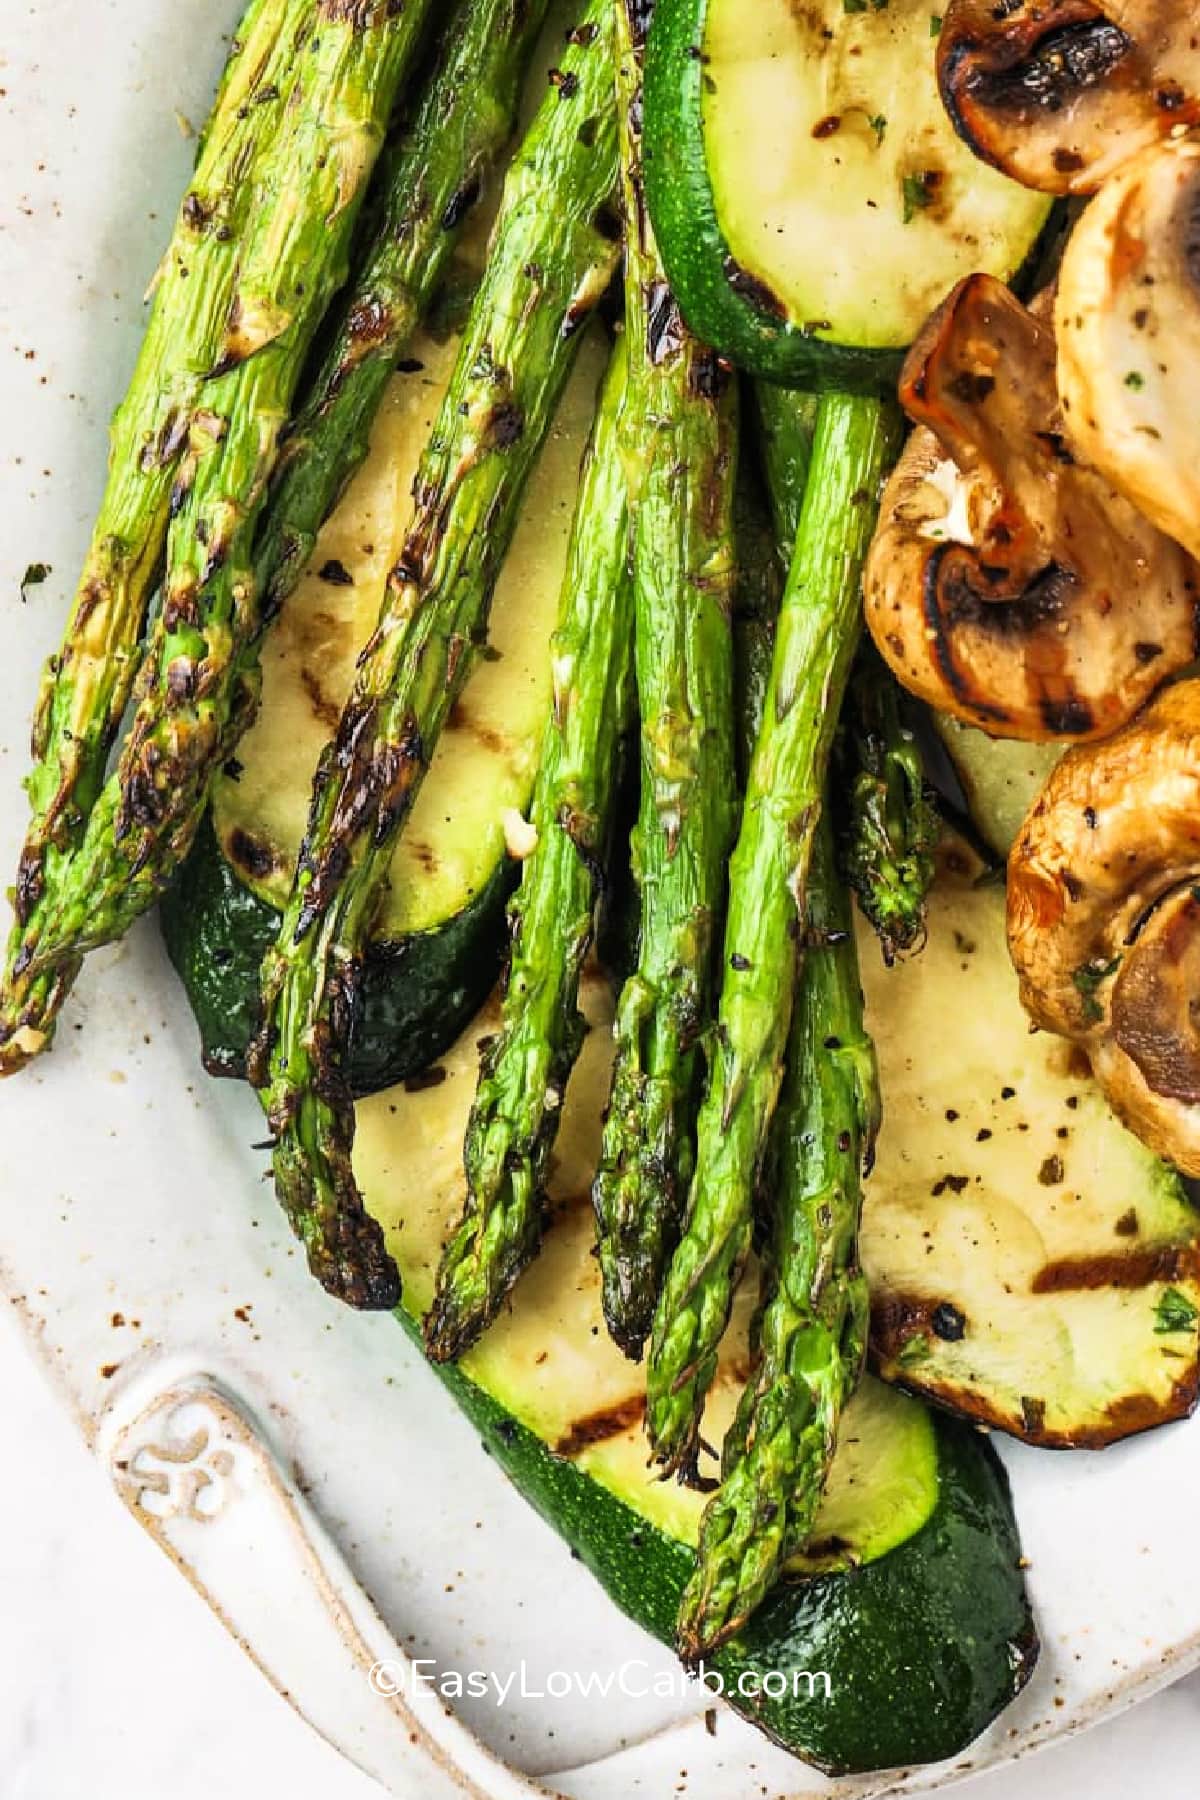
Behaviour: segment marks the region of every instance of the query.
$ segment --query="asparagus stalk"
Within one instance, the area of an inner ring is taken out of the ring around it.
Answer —
[[[641,724],[641,805],[631,848],[642,913],[638,966],[622,988],[615,1027],[616,1057],[594,1194],[605,1318],[614,1341],[631,1357],[640,1358],[662,1273],[675,1238],[692,1161],[691,1120],[699,1066],[699,1038],[709,1012],[713,955],[734,815],[732,604],[734,573],[732,504],[736,470],[736,388],[714,356],[687,331],[667,285],[644,203],[640,143],[642,60],[649,7],[631,0],[614,0],[618,42],[618,107],[626,228],[626,323],[630,363],[622,439],[629,480],[636,620],[635,657]]]
[[[429,0],[290,3],[281,0],[254,15],[269,85],[234,71],[222,100],[236,120],[210,134],[201,162],[216,158],[227,188],[190,191],[182,218],[208,254],[192,258],[176,243],[128,404],[114,436],[115,469],[97,535],[105,571],[90,567],[38,735],[46,754],[34,788],[37,815],[52,760],[81,705],[90,748],[81,763],[72,752],[74,805],[88,814],[48,863],[23,857],[18,880],[18,915],[0,999],[0,1072],[10,1072],[45,1046],[84,953],[117,937],[157,898],[190,844],[212,773],[247,724],[255,703],[254,671],[243,658],[260,620],[251,556],[254,530],[298,376],[314,331],[344,275],[353,223],[401,81],[417,44]],[[115,772],[96,795],[104,749],[128,691],[129,648],[157,565],[167,511],[171,513],[162,609],[152,629],[135,690],[136,711]],[[266,131],[252,170],[218,153],[263,100]],[[205,330],[184,329],[185,359],[172,338],[178,308],[165,302],[181,285],[205,313]],[[127,487],[139,493],[138,520],[112,516]],[[171,465],[143,485],[139,474],[162,458]],[[79,645],[91,660],[91,682],[74,665]],[[89,613],[87,596],[99,582],[99,611]],[[231,264],[226,232],[238,239]]]
[[[870,398],[828,395],[820,402],[804,503],[779,624],[771,679],[730,875],[731,890],[718,1029],[697,1131],[697,1158],[684,1229],[658,1301],[648,1370],[647,1423],[655,1459],[685,1480],[696,1480],[700,1417],[735,1289],[751,1241],[753,1190],[779,1088],[792,1004],[797,935],[801,927],[812,847],[838,713],[859,630],[861,568],[873,523],[880,477],[899,439],[894,409]]]
[[[843,714],[838,762],[846,809],[841,848],[844,871],[864,914],[878,935],[886,964],[924,941],[926,897],[934,875],[933,854],[939,834],[937,814],[925,782],[923,761],[912,731],[903,723],[898,686],[872,646],[864,643],[852,673]]]
[[[194,173],[155,279],[148,326],[129,388],[111,423],[108,479],[62,643],[45,666],[32,727],[33,768],[26,780],[32,814],[17,869],[14,897],[16,921],[8,952],[9,968],[18,962],[47,890],[53,892],[88,819],[139,664],[139,641],[151,593],[158,579],[174,485],[204,383],[220,352],[259,155],[280,126],[285,61],[311,0],[254,0],[235,38]],[[0,1012],[0,1073],[17,1066],[44,1042],[35,1014],[27,1024],[10,1004]]]
[[[830,825],[824,816],[816,829],[807,889],[805,944],[788,1047],[786,1074],[772,1133],[772,1225],[764,1265],[764,1303],[758,1325],[759,1358],[724,1446],[722,1486],[709,1502],[701,1522],[696,1567],[682,1596],[676,1637],[684,1661],[694,1662],[737,1632],[778,1580],[785,1557],[809,1539],[834,1451],[841,1414],[861,1372],[869,1321],[868,1288],[856,1261],[862,1170],[870,1155],[878,1120],[878,1088],[873,1048],[864,1026],[859,972],[848,897],[836,871]]]
[[[465,219],[482,194],[485,174],[512,133],[525,72],[545,18],[548,0],[462,0],[440,47],[438,63],[415,117],[385,171],[385,196],[366,260],[351,289],[332,340],[291,427],[257,544],[256,561],[264,613],[270,617],[292,591],[310,558],[318,532],[367,454],[371,426],[405,345],[432,302]]]
[[[612,358],[581,479],[558,626],[551,645],[554,688],[531,814],[537,837],[510,912],[512,955],[500,1030],[485,1053],[466,1138],[467,1199],[462,1219],[445,1249],[425,1333],[428,1352],[438,1362],[456,1357],[481,1333],[540,1244],[545,1217],[544,1176],[559,1122],[561,1101],[587,1029],[576,1004],[581,970],[592,943],[623,731],[632,699],[632,600],[627,576],[625,478],[616,440],[625,385],[625,356],[621,345]]]
[[[616,177],[615,121],[611,90],[611,0],[590,0],[507,178],[487,271],[475,300],[450,383],[416,478],[413,517],[336,734],[319,764],[293,891],[263,973],[263,1029],[249,1061],[275,1136],[275,1188],[323,1286],[356,1306],[394,1305],[400,1283],[391,1260],[343,1253],[347,1223],[366,1219],[350,1165],[355,1115],[343,1068],[365,947],[387,878],[395,840],[411,808],[443,722],[469,671],[472,649],[485,630],[491,591],[511,536],[524,487],[573,361],[579,331],[610,283],[617,259],[611,204]]]

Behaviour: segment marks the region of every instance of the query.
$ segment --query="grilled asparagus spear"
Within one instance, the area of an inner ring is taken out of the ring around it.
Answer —
[[[255,558],[264,611],[269,616],[292,591],[310,557],[319,530],[367,453],[371,426],[402,351],[431,302],[463,224],[480,196],[487,170],[512,133],[525,71],[546,15],[548,0],[461,0],[440,48],[438,64],[413,121],[383,172],[386,192],[369,253],[352,285],[335,334],[291,428],[258,540]]]
[[[681,1657],[692,1663],[739,1630],[778,1579],[785,1557],[809,1539],[836,1444],[840,1416],[861,1372],[869,1320],[866,1282],[856,1262],[862,1169],[870,1154],[879,1115],[874,1050],[864,1028],[858,964],[847,893],[835,869],[830,822],[823,816],[816,831],[808,880],[804,947],[779,1108],[774,1121],[770,1159],[771,1227],[764,1262],[764,1300],[757,1331],[759,1357],[724,1445],[722,1486],[709,1502],[701,1521],[696,1568],[681,1599],[677,1636]]]
[[[618,255],[611,204],[616,178],[616,138],[611,76],[611,0],[590,0],[506,180],[487,271],[473,305],[452,378],[415,482],[415,511],[338,729],[319,766],[293,891],[263,973],[264,1027],[251,1055],[251,1078],[260,1090],[275,1139],[276,1191],[323,1285],[355,1306],[388,1307],[397,1297],[398,1277],[364,1214],[350,1164],[355,1116],[342,1065],[367,938],[387,879],[394,842],[411,808],[443,722],[467,675],[526,482],[572,362],[579,331],[611,281]]]
[[[560,1116],[559,1107],[587,1028],[576,1006],[580,973],[592,943],[619,753],[632,697],[632,599],[627,575],[625,478],[616,440],[625,384],[624,345],[614,352],[581,480],[557,630],[550,646],[555,686],[530,817],[538,836],[510,911],[512,954],[500,1030],[485,1052],[464,1150],[468,1189],[463,1218],[444,1250],[433,1307],[426,1323],[426,1347],[435,1361],[456,1357],[480,1334],[539,1245],[544,1222],[543,1178]]]
[[[792,1005],[793,974],[811,852],[842,695],[858,637],[861,566],[871,531],[880,476],[899,438],[893,409],[873,399],[829,394],[820,403],[804,504],[779,624],[771,679],[730,875],[731,888],[719,1020],[708,1085],[698,1120],[696,1165],[684,1228],[658,1302],[648,1371],[647,1422],[655,1458],[684,1480],[696,1480],[700,1417],[734,1292],[751,1241],[753,1189],[780,1083]]]
[[[615,1029],[616,1058],[594,1195],[605,1317],[615,1342],[631,1357],[640,1357],[663,1269],[674,1241],[692,1163],[691,1120],[700,1061],[699,1038],[710,1006],[712,965],[734,810],[732,603],[734,573],[732,505],[736,471],[736,388],[716,360],[686,329],[666,282],[643,199],[640,139],[642,58],[649,8],[632,0],[613,0],[618,41],[618,106],[626,229],[626,320],[630,366],[622,438],[629,483],[636,621],[635,658],[641,725],[641,803],[633,840],[633,868],[641,899],[639,961],[621,992]]]
[[[924,940],[926,896],[934,874],[933,854],[939,834],[937,814],[925,782],[921,751],[902,717],[898,686],[869,641],[862,646],[849,682],[836,761],[845,810],[840,849],[845,874],[878,937],[886,964]]]
[[[204,178],[189,191],[135,380],[115,428],[113,474],[84,583],[36,730],[35,828],[17,879],[18,916],[0,996],[0,1072],[11,1072],[48,1043],[61,1004],[87,951],[118,936],[157,898],[190,843],[213,771],[246,724],[255,704],[253,673],[242,660],[260,619],[251,558],[254,529],[305,353],[344,270],[353,223],[404,72],[411,61],[429,1],[284,1],[260,7],[221,100],[223,117],[209,134],[201,159]],[[104,754],[129,691],[133,646],[158,564],[169,512],[164,596],[137,679],[134,718],[116,770],[98,793]],[[69,789],[72,827],[49,849]],[[246,134],[261,101],[263,139]]]

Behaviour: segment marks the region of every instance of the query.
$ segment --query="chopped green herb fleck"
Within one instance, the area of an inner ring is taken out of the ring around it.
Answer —
[[[22,602],[28,601],[27,589],[44,583],[51,572],[51,566],[40,561],[29,563],[20,584],[20,591]]]
[[[1143,375],[1136,371],[1131,371],[1124,377],[1124,384],[1126,387],[1136,391],[1142,390],[1145,384]]]
[[[868,9],[868,0],[843,0],[843,9],[846,14],[858,14],[865,13]]]
[[[916,214],[929,206],[932,198],[932,191],[926,174],[904,176],[902,183],[903,211],[903,223],[908,224]]]
[[[1085,1018],[1088,1023],[1095,1023],[1104,1015],[1096,999],[1097,988],[1118,969],[1122,958],[1118,955],[1108,963],[1090,962],[1082,965],[1073,972],[1072,978],[1073,984],[1085,1001]]]
[[[929,29],[929,34],[931,38],[935,39],[939,37],[942,29],[943,19],[941,15],[934,14],[930,16]]]
[[[931,1346],[926,1336],[918,1334],[907,1339],[901,1348],[896,1359],[899,1366],[909,1367],[927,1360],[931,1354]]]
[[[869,116],[868,123],[875,136],[877,146],[882,143],[887,127],[888,120],[884,114],[880,113]]]
[[[1169,1287],[1164,1291],[1155,1308],[1155,1334],[1166,1334],[1189,1331],[1200,1316],[1200,1312],[1177,1288]]]

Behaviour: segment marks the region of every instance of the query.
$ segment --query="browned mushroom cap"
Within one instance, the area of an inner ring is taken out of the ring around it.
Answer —
[[[1200,556],[1200,132],[1155,145],[1121,170],[1092,202],[1075,228],[1064,258],[1057,308],[1059,386],[1071,444],[1158,526]]]
[[[1064,441],[1055,380],[1053,331],[991,277],[976,275],[959,284],[913,344],[901,378],[901,400],[918,425],[886,490],[865,576],[866,619],[872,636],[901,683],[932,705],[996,736],[1038,741],[1100,737],[1122,725],[1166,678],[1196,657],[1197,569],[1185,552],[1153,527],[1092,468],[1079,462]]]
[[[1200,1175],[1200,680],[1186,680],[1164,690],[1140,717],[1103,743],[1072,749],[1055,769],[1023,825],[1009,860],[1007,933],[1024,1005],[1036,1023],[1084,1045],[1111,1105],[1138,1136],[1189,1174]]]
[[[951,0],[938,43],[938,69],[942,98],[957,131],[981,158],[1028,186],[1052,193],[1091,193],[1128,158],[1177,126],[1200,121],[1200,34],[1192,0],[1016,0]]]

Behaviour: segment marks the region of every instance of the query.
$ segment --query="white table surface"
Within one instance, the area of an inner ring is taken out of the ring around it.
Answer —
[[[0,1323],[0,1388],[7,1413],[8,1441],[23,1446],[0,1487],[0,1800],[212,1800],[288,1794],[289,1800],[381,1800],[381,1790],[323,1744],[262,1679],[191,1590],[127,1516],[81,1442],[11,1320]],[[1200,1673],[1106,1725],[1003,1770],[961,1785],[976,1800],[1127,1800],[1133,1783],[1156,1800],[1194,1800],[1200,1747]]]

